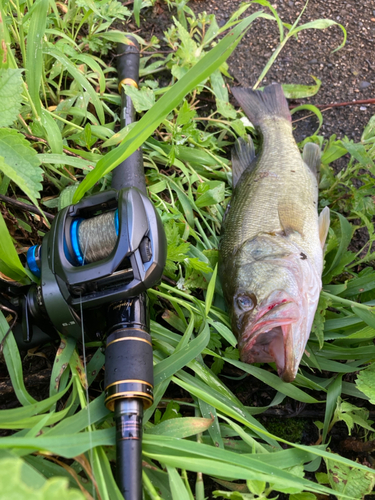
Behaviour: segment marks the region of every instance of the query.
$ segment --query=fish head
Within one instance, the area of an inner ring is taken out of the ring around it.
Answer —
[[[238,339],[241,360],[247,363],[275,362],[280,377],[287,382],[294,381],[310,333],[319,297],[321,282],[311,262],[301,256],[301,252],[293,246],[288,247],[284,241],[275,245],[274,239],[271,245],[268,238],[259,238],[267,241],[251,241],[241,249],[240,255],[236,255],[237,263],[234,279],[232,283],[230,297],[226,295],[232,322],[232,328]]]

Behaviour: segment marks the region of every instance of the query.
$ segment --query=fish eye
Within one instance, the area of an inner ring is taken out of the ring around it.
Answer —
[[[237,307],[242,310],[244,311],[248,311],[252,310],[256,306],[257,302],[256,298],[254,294],[242,294],[238,296],[237,295],[236,301]]]

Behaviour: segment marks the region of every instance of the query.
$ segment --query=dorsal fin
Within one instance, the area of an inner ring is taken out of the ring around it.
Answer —
[[[326,206],[322,211],[319,216],[318,220],[319,230],[319,236],[322,248],[324,248],[324,246],[328,232],[330,224],[330,211],[329,207]]]
[[[316,177],[319,183],[320,170],[321,158],[321,149],[317,144],[313,143],[306,143],[303,150],[303,161],[305,162]]]
[[[255,150],[253,142],[251,136],[247,134],[247,140],[241,137],[237,139],[232,150],[232,183],[234,189],[243,172],[250,166],[253,161],[255,157]]]

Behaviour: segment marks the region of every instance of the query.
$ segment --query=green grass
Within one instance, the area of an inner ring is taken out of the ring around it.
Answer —
[[[143,486],[145,499],[204,499],[212,477],[217,479],[220,498],[273,498],[282,491],[292,500],[313,500],[316,494],[335,494],[341,498],[360,498],[373,489],[374,473],[368,468],[327,448],[334,425],[340,420],[366,440],[373,432],[367,411],[345,401],[352,397],[374,401],[375,280],[373,243],[375,128],[372,118],[358,143],[313,135],[305,140],[319,143],[323,150],[320,207],[330,206],[333,213],[326,251],[322,293],[310,340],[296,380],[290,385],[278,379],[273,366],[241,364],[216,275],[218,239],[222,218],[231,195],[230,147],[237,137],[256,133],[240,111],[231,105],[224,77],[229,77],[226,60],[256,18],[273,20],[280,36],[280,44],[257,81],[258,86],[285,43],[301,29],[323,29],[337,23],[322,19],[301,26],[299,19],[291,26],[283,22],[267,1],[259,1],[241,6],[220,29],[213,14],[194,15],[184,1],[168,4],[177,8],[177,17],[164,35],[171,53],[150,55],[161,47],[158,39],[141,40],[141,90],[129,90],[141,119],[131,128],[120,131],[116,70],[108,63],[113,45],[124,40],[125,34],[111,27],[115,19],[126,19],[133,13],[116,1],[66,2],[0,2],[0,33],[5,42],[0,48],[0,105],[5,110],[0,117],[0,194],[13,195],[48,210],[65,207],[83,196],[109,188],[112,169],[143,143],[148,192],[162,218],[168,239],[168,258],[163,283],[148,292],[154,310],[151,325],[154,350],[155,403],[145,414]],[[91,357],[86,378],[75,340],[65,338],[52,366],[49,397],[36,402],[23,383],[22,359],[12,335],[4,342],[4,357],[20,408],[0,411],[0,428],[12,431],[0,440],[0,470],[9,477],[10,490],[20,491],[20,498],[84,498],[121,499],[112,472],[115,436],[111,414],[104,407],[103,396],[90,389],[88,402],[85,393],[105,365],[101,346],[86,346]],[[319,445],[307,446],[274,435],[255,417],[288,399],[310,405],[325,401],[325,418],[316,423],[321,435]],[[0,275],[24,284],[36,279],[24,269],[18,254],[24,253],[25,240],[33,244],[49,225],[36,215],[31,221],[15,211],[14,219],[24,239],[13,239],[0,215]],[[228,388],[234,385],[222,375],[230,367],[247,375],[242,384],[272,389],[273,400],[260,408],[247,399],[245,404]],[[319,91],[320,81],[313,85],[284,86],[287,96],[307,97]],[[368,244],[355,252],[348,250],[355,230],[368,231]],[[334,176],[331,163],[349,153],[348,167]],[[201,94],[215,102],[204,115],[197,103]],[[4,337],[12,317],[0,314],[0,336]],[[327,464],[328,474],[317,473],[315,481],[305,478],[305,472],[323,471],[322,464]],[[158,73],[171,78],[167,86],[159,87]],[[134,4],[136,22],[142,19],[141,2]],[[354,492],[347,485],[351,473],[359,487]],[[185,394],[186,406],[173,400],[175,394]]]

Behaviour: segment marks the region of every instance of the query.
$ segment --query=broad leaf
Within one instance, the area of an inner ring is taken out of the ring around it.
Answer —
[[[197,195],[196,206],[200,208],[220,203],[224,200],[225,194],[225,186],[224,182],[218,181],[211,181],[199,184],[197,191]]]
[[[359,390],[363,392],[367,396],[369,397],[370,403],[375,404],[375,364],[372,364],[367,368],[359,373],[357,377],[356,384]]]
[[[31,498],[34,500],[84,500],[85,496],[77,489],[68,489],[69,480],[65,478],[57,477],[46,480],[40,489],[40,482],[30,481],[26,481],[24,474],[25,465],[22,459],[18,458],[6,458],[0,461],[0,482],[2,486],[1,496],[9,500],[17,500]]]
[[[37,207],[37,200],[40,196],[39,192],[42,190],[43,171],[40,167],[40,162],[36,152],[22,135],[15,130],[5,128],[0,130],[0,170],[21,188]]]
[[[7,69],[0,69],[0,107],[1,111],[0,116],[0,127],[6,127],[12,125],[20,111],[22,99],[22,70],[9,68]]]
[[[363,499],[366,495],[370,494],[375,484],[375,473],[361,470],[342,464],[334,463],[333,461],[325,459],[330,485],[337,492],[336,494],[339,499],[345,496],[354,499]]]
[[[149,88],[143,87],[139,90],[129,85],[125,85],[124,88],[125,93],[130,97],[133,103],[134,107],[137,112],[149,110],[155,103],[155,96],[153,91]]]

